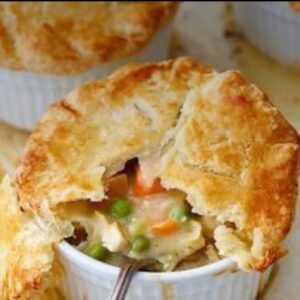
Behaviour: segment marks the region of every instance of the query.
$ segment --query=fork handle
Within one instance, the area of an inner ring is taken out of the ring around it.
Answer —
[[[124,300],[126,296],[129,287],[132,279],[136,272],[139,268],[139,263],[135,261],[130,261],[122,268],[119,274],[116,282],[108,298],[108,300]]]

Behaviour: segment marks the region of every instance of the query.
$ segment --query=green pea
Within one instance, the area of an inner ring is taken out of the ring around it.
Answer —
[[[135,253],[141,253],[147,251],[150,247],[150,243],[149,239],[144,236],[138,236],[132,241],[131,246],[131,251]]]
[[[183,204],[181,204],[173,209],[170,213],[170,218],[174,220],[179,223],[183,223],[187,221],[190,217],[190,212],[187,207]]]
[[[110,214],[115,217],[118,218],[122,218],[126,217],[131,214],[132,210],[132,207],[130,203],[127,199],[116,199],[112,204],[110,210]]]
[[[107,249],[103,246],[101,242],[95,242],[89,245],[84,249],[84,253],[93,258],[99,260],[104,260],[107,254]]]

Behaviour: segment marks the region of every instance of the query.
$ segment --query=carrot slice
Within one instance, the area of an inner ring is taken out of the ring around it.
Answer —
[[[162,186],[159,178],[155,178],[153,182],[150,186],[146,186],[143,181],[141,169],[138,165],[136,168],[136,173],[134,182],[133,191],[135,196],[144,196],[152,194],[164,192],[165,190]]]
[[[170,219],[168,219],[164,221],[159,223],[152,226],[152,230],[154,233],[155,234],[159,236],[168,235],[172,234],[173,233],[178,229],[179,225],[174,221]]]
[[[119,174],[108,179],[105,183],[106,195],[110,198],[123,197],[127,195],[128,194],[129,186],[128,179],[126,174]]]

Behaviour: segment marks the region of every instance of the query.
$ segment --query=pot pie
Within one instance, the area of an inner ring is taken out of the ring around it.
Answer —
[[[156,62],[166,59],[168,55],[173,22],[179,3],[171,2],[93,2],[86,1],[76,2],[46,2],[28,2],[0,2],[0,83],[1,87],[0,118],[18,127],[33,130],[37,122],[42,116],[50,104],[63,97],[82,82],[97,78],[104,78],[117,68],[131,61],[146,62]]]
[[[300,3],[299,1],[296,1],[292,2],[288,2],[289,5],[294,11],[299,12],[300,10]]]
[[[174,2],[89,2],[84,1],[80,2],[0,2],[0,27],[2,39],[0,45],[0,66],[11,69],[39,72],[50,74],[70,75],[80,73],[103,63],[134,54],[143,48],[160,28],[175,14],[178,4]]]
[[[2,227],[9,227],[0,237],[1,257],[0,287],[2,299],[27,299],[46,287],[53,274],[54,244],[64,239],[92,257],[109,262],[117,254],[130,257],[156,259],[162,271],[171,271],[200,251],[205,252],[211,261],[224,257],[231,257],[241,269],[263,271],[287,252],[280,244],[291,228],[296,204],[299,151],[299,138],[297,133],[272,104],[266,95],[236,71],[217,72],[188,58],[180,58],[156,64],[131,64],[118,70],[106,79],[89,82],[77,88],[63,100],[51,106],[39,123],[27,143],[21,164],[13,177],[6,176],[0,189]]]

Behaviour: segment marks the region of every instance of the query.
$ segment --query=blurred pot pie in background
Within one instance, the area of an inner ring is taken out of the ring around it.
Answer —
[[[138,259],[148,258],[155,259],[161,271],[176,270],[180,263],[199,251],[208,257],[208,263],[228,257],[237,263],[240,269],[248,271],[264,271],[287,252],[280,244],[291,228],[296,204],[299,151],[299,135],[271,103],[266,95],[236,71],[219,73],[188,58],[180,58],[156,64],[132,64],[121,68],[105,79],[89,82],[78,87],[63,100],[52,105],[40,121],[27,143],[21,163],[14,175],[5,177],[0,190],[1,210],[1,226],[9,229],[0,236],[2,248],[0,259],[2,267],[0,275],[1,299],[28,299],[47,286],[53,275],[52,266],[54,257],[53,246],[64,240],[91,256],[104,261],[117,254]],[[80,294],[98,281],[92,274],[75,294]],[[72,268],[64,271],[76,277],[74,285],[79,287],[82,277],[77,277]],[[198,290],[206,282],[199,282]]]
[[[237,29],[254,45],[262,51],[283,65],[300,70],[300,23],[299,2],[291,2],[279,1],[277,2],[233,2],[234,7],[235,19],[237,25]]]
[[[39,2],[0,2],[0,28],[2,37],[0,47],[0,80],[2,95],[0,102],[0,117],[19,126],[32,129],[37,121],[50,103],[61,98],[80,83],[84,81],[109,75],[116,67],[130,61],[158,61],[167,58],[171,31],[171,22],[179,3],[171,2]]]
[[[292,2],[289,2],[290,7],[296,11],[300,11],[300,2],[296,1]]]

